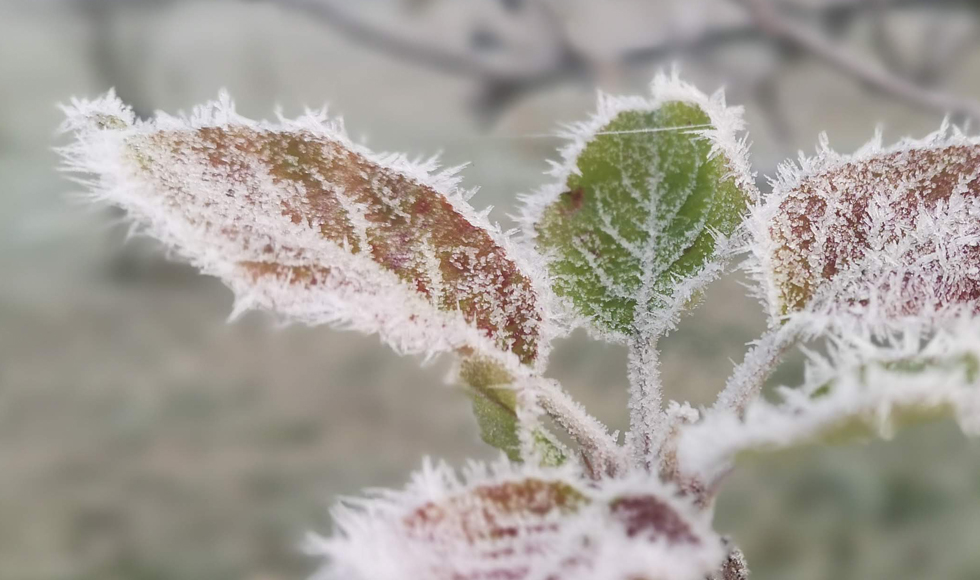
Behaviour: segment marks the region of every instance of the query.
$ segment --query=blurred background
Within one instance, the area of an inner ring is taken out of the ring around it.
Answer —
[[[446,361],[423,367],[380,346],[377,339],[323,328],[276,328],[261,314],[226,325],[233,297],[221,284],[167,259],[152,242],[125,239],[118,212],[83,205],[71,195],[77,188],[57,172],[58,103],[115,89],[140,114],[188,109],[228,87],[246,116],[271,117],[278,105],[289,115],[325,103],[347,119],[350,133],[376,149],[428,154],[443,150],[446,165],[470,161],[466,184],[483,186],[474,204],[495,206],[492,216],[509,227],[517,193],[533,191],[560,141],[526,136],[553,132],[558,123],[582,119],[593,108],[596,88],[618,93],[643,93],[656,70],[680,62],[685,77],[708,92],[725,85],[730,102],[745,105],[761,180],[800,148],[811,152],[821,129],[842,152],[855,150],[882,123],[887,140],[930,132],[948,111],[961,124],[980,118],[980,11],[975,1],[911,0],[293,0],[0,0],[0,580],[274,580],[306,577],[317,566],[297,550],[306,530],[330,531],[327,509],[335,498],[369,486],[400,486],[426,454],[453,462],[497,456],[481,442],[465,396],[445,385]],[[740,467],[719,499],[717,522],[745,551],[756,580],[980,579],[980,444],[966,440],[952,424],[933,424],[902,433],[896,440],[844,448],[816,448],[753,459]],[[706,405],[764,322],[760,306],[745,296],[737,273],[712,285],[703,304],[664,344],[665,376],[673,397]],[[626,427],[625,351],[576,334],[557,346],[550,372],[615,428]],[[800,372],[798,356],[774,380],[791,382]]]

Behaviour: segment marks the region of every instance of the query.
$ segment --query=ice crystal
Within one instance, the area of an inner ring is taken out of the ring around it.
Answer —
[[[141,122],[112,93],[96,101],[76,101],[65,109],[76,142],[64,149],[68,170],[87,175],[94,195],[124,208],[146,230],[203,271],[221,278],[236,293],[236,312],[256,307],[274,311],[285,318],[310,324],[329,323],[376,334],[403,353],[474,352],[501,360],[512,373],[543,365],[549,337],[543,306],[548,289],[503,233],[465,201],[470,192],[459,189],[458,167],[437,173],[435,160],[413,162],[400,155],[379,155],[349,141],[340,120],[332,120],[323,112],[273,123],[239,117],[228,96],[196,108],[191,116],[173,117],[160,113],[153,121]]]
[[[874,436],[888,437],[899,427],[907,423],[948,415],[954,416],[967,434],[980,435],[980,332],[973,318],[965,318],[926,337],[918,332],[907,331],[883,341],[869,335],[838,338],[826,356],[809,353],[804,384],[796,388],[779,388],[781,401],[777,403],[758,400],[748,406],[743,417],[733,411],[717,410],[707,414],[703,421],[682,431],[678,447],[681,472],[697,476],[703,481],[714,481],[729,468],[731,461],[737,453],[748,450],[777,449],[817,440],[841,441]]]
[[[371,499],[343,501],[334,511],[337,529],[333,537],[311,539],[310,550],[329,559],[319,578],[326,580],[429,580],[522,579],[701,580],[721,567],[725,554],[721,539],[710,530],[707,514],[698,512],[667,485],[645,479],[607,480],[597,483],[580,479],[566,469],[545,469],[498,464],[490,467],[473,463],[463,479],[444,465],[433,467],[427,464],[403,492],[378,492]]]
[[[786,317],[804,321],[812,332],[829,326],[845,332],[886,332],[909,327],[934,328],[965,313],[980,313],[980,140],[964,136],[957,129],[946,126],[921,141],[907,140],[883,149],[880,135],[852,156],[832,152],[824,135],[817,155],[782,167],[772,193],[754,213],[752,223],[756,268],[773,321]]]
[[[718,275],[730,247],[728,239],[741,222],[746,203],[756,196],[747,158],[747,144],[738,137],[743,127],[740,108],[727,108],[721,91],[709,98],[674,76],[660,75],[653,81],[651,98],[599,96],[598,111],[589,121],[568,128],[569,144],[560,152],[564,161],[551,171],[557,182],[526,198],[522,219],[528,239],[547,257],[555,289],[592,330],[619,341],[640,332],[653,337],[672,327],[677,314],[705,283]]]

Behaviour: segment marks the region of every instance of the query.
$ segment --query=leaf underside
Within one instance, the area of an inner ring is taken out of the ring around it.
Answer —
[[[557,294],[570,298],[577,310],[602,330],[622,335],[633,334],[636,322],[646,313],[664,309],[678,282],[697,274],[712,257],[715,247],[715,233],[731,234],[741,220],[746,203],[745,194],[739,189],[723,154],[712,155],[712,142],[686,127],[710,124],[710,118],[698,105],[676,101],[667,103],[653,111],[629,110],[617,114],[599,133],[634,131],[678,127],[679,130],[593,135],[575,162],[577,171],[570,173],[561,196],[545,209],[536,226],[538,244],[549,260]]]
[[[847,343],[833,349],[828,358],[812,355],[805,372],[807,379],[800,387],[777,389],[783,399],[777,403],[759,399],[747,407],[744,417],[729,411],[713,413],[683,433],[680,448],[685,471],[699,474],[706,482],[721,476],[735,455],[820,443],[841,444],[877,438],[890,438],[900,429],[939,419],[954,418],[966,434],[980,434],[980,337],[973,322],[967,320],[956,330],[939,332],[921,347],[917,341],[899,346],[874,346]]]

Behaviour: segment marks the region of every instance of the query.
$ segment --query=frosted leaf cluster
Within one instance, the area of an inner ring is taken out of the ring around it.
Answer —
[[[241,118],[226,94],[186,116],[139,121],[113,94],[65,107],[74,142],[62,150],[69,170],[80,175],[94,197],[123,207],[142,230],[235,290],[236,312],[259,307],[306,324],[328,323],[377,334],[400,353],[461,353],[456,378],[470,389],[484,440],[506,452],[515,463],[471,464],[462,476],[443,465],[426,465],[406,489],[341,502],[334,510],[335,534],[310,539],[310,551],[326,558],[321,580],[746,580],[748,568],[739,551],[711,530],[713,499],[738,454],[824,440],[890,435],[899,425],[925,417],[953,415],[966,433],[980,434],[980,143],[948,125],[924,139],[884,148],[879,137],[851,156],[831,151],[824,136],[816,156],[783,166],[765,197],[755,187],[740,110],[679,80],[676,74],[656,77],[650,97],[600,97],[597,114],[565,132],[569,142],[550,172],[556,181],[524,200],[522,241],[514,242],[469,205],[455,168],[439,172],[435,162],[374,153],[350,141],[341,123],[322,112],[272,123]],[[772,323],[707,410],[663,398],[656,340],[675,325],[680,311],[742,250]],[[629,343],[630,431],[621,440],[543,373],[551,340],[577,323],[602,338]],[[829,345],[826,356],[809,352],[803,385],[778,389],[778,402],[760,397],[766,379],[797,340],[820,337]],[[551,428],[563,428],[571,446],[551,434]]]
[[[308,542],[310,552],[326,556],[329,562],[316,578],[323,580],[475,580],[479,579],[536,580],[702,580],[720,567],[726,554],[720,538],[711,530],[709,516],[696,510],[671,487],[647,478],[610,479],[599,482],[583,480],[571,471],[499,463],[495,465],[471,464],[462,478],[444,465],[423,467],[404,491],[379,491],[367,500],[343,500],[333,511],[337,529],[331,538],[315,537]]]
[[[842,155],[831,150],[824,135],[817,156],[782,166],[772,192],[752,216],[754,267],[773,320],[795,319],[810,331],[866,332],[886,333],[913,327],[927,330],[980,310],[980,141],[947,126],[920,141],[908,140],[883,149],[880,135],[853,155]]]
[[[910,330],[884,341],[872,336],[837,338],[826,357],[809,351],[804,383],[794,388],[782,387],[777,390],[781,401],[774,403],[759,399],[750,404],[742,415],[730,410],[715,411],[681,433],[678,445],[680,471],[703,481],[716,481],[727,470],[738,453],[749,450],[774,450],[807,443],[873,437],[889,437],[903,424],[935,417],[953,416],[968,435],[980,435],[980,327],[975,319],[967,318],[958,321],[949,327],[927,335]]]
[[[569,140],[550,172],[556,181],[525,198],[521,219],[527,239],[548,260],[555,290],[583,324],[604,338],[621,341],[638,332],[655,337],[672,327],[679,312],[696,296],[699,289],[720,274],[733,246],[728,239],[740,226],[742,209],[757,196],[749,166],[740,107],[728,107],[721,91],[709,97],[679,79],[676,73],[657,75],[651,86],[651,97],[617,97],[599,94],[598,111],[587,121],[568,127],[562,135]]]
[[[149,122],[139,121],[112,93],[96,101],[76,101],[67,109],[66,129],[74,133],[75,142],[63,150],[68,170],[85,175],[94,197],[122,206],[145,231],[208,274],[219,277],[236,292],[236,313],[253,307],[271,310],[290,320],[313,324],[328,323],[376,334],[401,353],[475,352],[496,358],[517,374],[543,365],[550,336],[543,311],[549,290],[501,231],[467,203],[470,192],[459,189],[458,167],[436,173],[436,161],[413,162],[400,155],[379,155],[349,141],[340,120],[332,120],[323,112],[274,123],[241,118],[228,96],[196,108],[189,117],[172,117],[161,113]]]

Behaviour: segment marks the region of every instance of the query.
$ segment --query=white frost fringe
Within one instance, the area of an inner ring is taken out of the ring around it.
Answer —
[[[460,189],[459,166],[440,171],[436,159],[412,160],[400,154],[377,154],[350,140],[341,119],[327,117],[326,110],[310,111],[295,120],[279,117],[278,122],[256,121],[238,115],[228,93],[222,92],[217,100],[195,107],[191,115],[171,116],[159,111],[151,121],[140,120],[111,92],[95,100],[76,99],[64,108],[67,118],[62,129],[73,133],[76,141],[61,149],[65,170],[84,176],[77,180],[88,187],[93,198],[123,206],[148,235],[157,238],[204,272],[222,278],[237,294],[233,317],[255,307],[273,311],[290,321],[311,324],[327,323],[368,333],[376,333],[399,353],[433,355],[467,345],[501,356],[516,375],[529,372],[512,353],[503,353],[492,341],[466,322],[458,311],[446,312],[432,306],[398,280],[394,274],[320,236],[315,229],[289,222],[275,204],[292,193],[270,182],[261,184],[270,197],[252,212],[240,202],[243,191],[237,191],[233,201],[205,181],[197,182],[189,200],[202,206],[189,209],[204,215],[204,204],[219,204],[253,234],[273,242],[277,246],[301,250],[301,260],[294,254],[275,256],[285,265],[326,266],[339,273],[326,284],[300,289],[266,275],[258,285],[247,279],[235,263],[255,259],[256,250],[242,250],[242,244],[224,243],[201,227],[190,224],[181,210],[161,203],[126,151],[127,139],[163,131],[189,132],[206,127],[243,126],[263,131],[306,132],[337,143],[385,169],[402,175],[442,194],[465,219],[488,234],[531,281],[543,320],[539,327],[537,369],[544,369],[550,340],[560,331],[548,321],[556,310],[543,263],[488,220],[487,213],[475,210],[467,201],[476,191]],[[245,244],[257,249],[262,243]]]
[[[967,275],[975,278],[977,266],[972,261],[954,257],[958,248],[975,247],[980,241],[980,199],[961,195],[964,191],[955,191],[948,204],[941,204],[935,211],[917,214],[917,228],[904,228],[897,244],[892,238],[897,218],[886,209],[890,201],[907,193],[903,188],[888,188],[869,208],[870,230],[876,236],[869,240],[866,254],[860,263],[837,273],[832,280],[824,282],[804,310],[784,316],[775,264],[781,249],[769,230],[778,222],[780,205],[794,195],[801,183],[847,165],[873,162],[875,158],[915,150],[930,150],[954,146],[979,146],[980,137],[970,137],[945,121],[940,129],[919,140],[907,138],[889,147],[883,147],[881,131],[851,156],[831,150],[827,134],[821,134],[815,157],[806,157],[801,151],[798,162],[788,161],[779,167],[776,178],[771,180],[772,190],[753,210],[747,223],[752,240],[746,270],[758,283],[759,297],[767,308],[772,326],[780,324],[787,318],[794,319],[809,336],[830,332],[844,335],[869,333],[883,336],[909,329],[919,331],[954,323],[968,313],[961,306],[936,303],[926,304],[916,316],[896,316],[888,311],[897,298],[896,289],[901,288],[902,275],[915,273],[914,268],[940,270],[953,277]],[[815,246],[831,234],[832,223],[817,222],[814,233]],[[935,241],[941,250],[929,255],[908,255]],[[980,176],[980,166],[971,174],[963,174],[961,184]],[[841,303],[858,297],[868,302],[859,306]],[[912,261],[914,266],[901,266]]]
[[[708,97],[694,86],[680,79],[676,67],[670,74],[660,73],[651,82],[651,97],[629,96],[613,96],[599,92],[597,111],[588,120],[567,126],[560,134],[569,142],[559,150],[561,162],[552,162],[547,175],[555,178],[551,184],[542,187],[532,194],[520,197],[523,203],[518,220],[522,225],[524,243],[533,247],[536,234],[535,225],[539,222],[544,211],[560,197],[570,176],[578,172],[577,160],[590,141],[619,114],[626,111],[653,111],[670,102],[681,102],[697,105],[710,119],[711,128],[689,129],[690,133],[704,138],[712,144],[711,156],[722,155],[728,161],[729,175],[741,190],[748,192],[755,203],[759,196],[748,155],[749,148],[741,106],[727,106],[723,89]],[[700,289],[723,274],[726,262],[734,255],[743,250],[744,241],[739,239],[740,233],[729,239],[715,232],[715,255],[699,272],[677,284],[671,297],[663,301],[668,305],[663,311],[645,316],[645,324],[650,326],[649,336],[656,336],[673,328],[679,313]],[[569,325],[586,327],[601,339],[624,343],[627,337],[613,336],[597,329],[577,313],[567,300],[560,300]]]
[[[582,479],[575,471],[565,468],[544,468],[500,462],[490,465],[471,462],[461,477],[443,463],[434,466],[427,461],[404,491],[377,490],[367,499],[343,500],[333,511],[337,531],[330,537],[310,536],[306,550],[329,561],[315,578],[322,580],[441,580],[451,578],[482,578],[499,570],[523,570],[522,580],[544,580],[548,578],[622,580],[653,578],[660,580],[701,580],[719,567],[724,556],[721,539],[711,530],[709,513],[699,511],[678,497],[676,489],[646,478],[610,479],[599,482]],[[561,515],[556,509],[540,515],[489,513],[476,497],[466,502],[467,494],[476,488],[530,479],[570,485],[588,501],[576,513]],[[673,510],[689,528],[697,543],[672,543],[639,535],[628,537],[622,523],[609,516],[608,504],[617,498],[652,496]],[[449,513],[445,518],[428,522],[434,527],[464,525],[474,540],[438,533],[410,535],[403,519],[425,505],[436,505],[451,510],[449,499],[464,500],[463,506],[475,508],[463,524]],[[492,538],[487,533],[494,527],[517,527],[517,534]]]
[[[870,335],[837,340],[826,358],[809,352],[805,382],[798,388],[780,388],[782,402],[775,404],[760,399],[748,406],[743,419],[735,411],[719,409],[707,414],[703,421],[684,430],[678,446],[682,472],[713,482],[730,467],[735,455],[741,451],[785,448],[807,442],[850,422],[860,422],[881,437],[890,437],[894,430],[895,413],[901,411],[950,411],[966,434],[980,435],[980,328],[972,317],[960,320],[952,330],[940,330],[923,345],[924,336],[914,332],[906,332],[896,336],[885,345]],[[924,364],[923,369],[903,370],[894,364]]]

